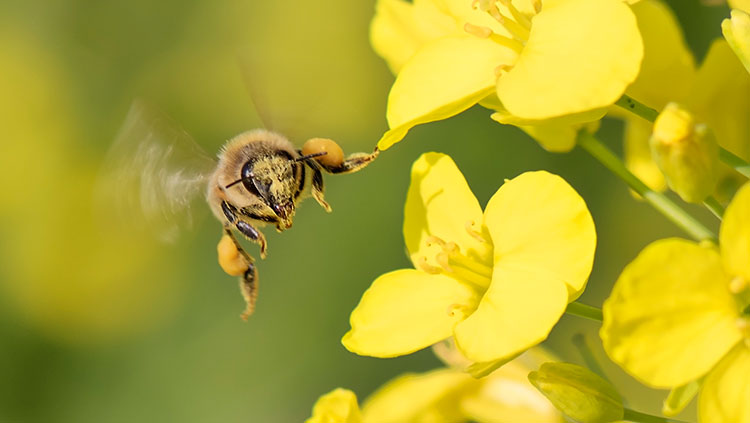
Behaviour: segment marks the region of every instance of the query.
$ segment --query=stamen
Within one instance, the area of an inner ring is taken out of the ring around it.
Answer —
[[[470,220],[466,222],[465,227],[466,230],[469,235],[476,239],[480,242],[486,242],[484,238],[481,233],[476,231],[473,229],[474,223],[475,222]]]
[[[463,320],[470,315],[473,310],[472,308],[466,305],[462,304],[453,304],[447,307],[447,314],[452,317],[458,320]]]
[[[523,26],[527,29],[531,29],[531,20],[527,16],[522,13],[513,5],[511,0],[500,0],[501,3],[509,10],[516,22]]]
[[[542,8],[542,5],[541,0],[532,0],[532,4],[534,9],[537,14],[541,12]]]
[[[449,255],[445,252],[440,252],[436,257],[436,259],[438,263],[446,272],[453,273],[454,271],[451,267],[449,263]]]
[[[451,256],[451,259],[454,263],[466,268],[488,279],[492,279],[492,273],[493,269],[489,266],[487,266],[480,262],[467,258],[466,256],[457,254],[458,255]]]
[[[494,70],[494,72],[495,76],[499,78],[512,69],[512,66],[507,64],[497,66]]]
[[[445,241],[440,238],[436,236],[429,236],[426,240],[426,244],[428,248],[434,244],[436,244],[442,247],[446,244]]]
[[[419,260],[417,264],[417,267],[427,273],[432,274],[438,274],[442,273],[440,268],[429,264],[426,257],[422,256]]]
[[[734,294],[738,294],[742,292],[747,289],[749,284],[747,280],[740,276],[737,276],[730,281],[729,288],[730,292]]]
[[[487,27],[474,25],[470,23],[465,23],[464,28],[465,32],[478,37],[485,39],[489,38],[493,33],[491,29]]]

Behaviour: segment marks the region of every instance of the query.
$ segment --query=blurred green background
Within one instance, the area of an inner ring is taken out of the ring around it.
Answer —
[[[527,170],[546,169],[564,176],[586,199],[597,224],[599,241],[594,272],[582,301],[600,306],[620,270],[648,241],[681,233],[647,205],[633,199],[624,185],[579,150],[562,156],[547,153],[516,129],[491,122],[485,109],[475,108],[455,119],[419,127],[362,173],[327,178],[327,198],[335,211],[329,215],[309,199],[298,212],[293,230],[280,234],[268,229],[269,257],[260,263],[260,297],[255,315],[245,324],[238,318],[243,306],[235,278],[224,275],[215,260],[220,227],[209,215],[175,246],[166,246],[117,227],[95,225],[92,195],[100,163],[135,97],[144,99],[172,117],[212,155],[232,135],[262,125],[253,102],[299,144],[313,135],[334,138],[348,151],[370,151],[385,128],[385,100],[393,77],[368,44],[368,27],[375,1],[322,0],[317,2],[205,0],[130,1],[58,0],[0,3],[0,208],[0,422],[116,422],[147,421],[302,422],[318,396],[338,386],[351,388],[362,398],[399,372],[426,370],[440,365],[429,351],[386,361],[350,355],[338,342],[348,327],[348,315],[373,279],[386,271],[409,266],[401,234],[402,210],[412,162],[424,151],[442,151],[453,156],[482,203],[490,197],[504,180]],[[686,36],[700,61],[728,9],[703,6],[696,0],[669,1],[686,30]],[[581,361],[570,341],[571,334],[584,331],[596,345],[596,324],[566,316],[546,344],[567,360]],[[664,393],[647,392],[612,366],[607,367],[638,410],[657,411]],[[605,122],[602,136],[619,152],[621,124]],[[701,209],[695,211],[715,228],[716,224]]]

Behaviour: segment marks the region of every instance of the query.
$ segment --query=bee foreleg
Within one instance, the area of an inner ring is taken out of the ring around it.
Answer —
[[[253,313],[257,297],[257,283],[258,277],[254,261],[242,248],[228,227],[225,227],[223,235],[217,247],[218,257],[219,264],[228,275],[240,277],[240,290],[246,302],[246,309],[240,316],[245,320]]]
[[[371,153],[354,153],[350,155],[343,161],[336,165],[325,164],[317,160],[317,164],[321,166],[325,171],[331,174],[348,173],[352,173],[361,170],[377,158],[379,154],[379,150],[377,148]]]
[[[262,259],[265,259],[267,252],[267,244],[264,235],[256,228],[244,220],[242,220],[238,214],[238,209],[224,200],[221,205],[224,214],[230,224],[234,225],[235,228],[249,240],[260,245],[260,254]]]
[[[311,193],[313,197],[329,214],[332,210],[329,204],[325,201],[324,196],[324,182],[322,173],[319,164],[312,162],[307,162],[307,165],[311,168],[312,172],[311,185]]]

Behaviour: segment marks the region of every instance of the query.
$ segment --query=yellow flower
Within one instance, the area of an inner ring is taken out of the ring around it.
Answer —
[[[705,376],[700,392],[699,413],[702,422],[750,423],[750,403],[747,396],[750,377],[750,323],[748,286],[750,282],[750,184],[745,184],[727,208],[720,231],[719,248],[678,239],[667,239],[652,243],[623,271],[603,309],[604,320],[601,335],[604,347],[610,357],[632,375],[649,386],[660,388],[678,387]]]
[[[539,367],[541,363],[550,359],[549,355],[541,349],[533,349],[513,360],[487,378],[476,380],[460,370],[444,368],[418,374],[410,373],[399,376],[385,384],[364,401],[360,412],[353,392],[339,388],[320,398],[314,407],[313,416],[305,423],[390,423],[465,422],[472,421],[486,423],[515,422],[537,422],[554,423],[563,421],[562,416],[546,398],[533,387],[527,378],[529,372]]]
[[[463,0],[415,0],[412,4],[401,0],[379,0],[370,33],[375,51],[385,58],[397,77],[388,97],[387,117],[389,128],[377,145],[383,151],[402,139],[413,126],[450,117],[480,103],[497,111],[493,119],[518,126],[539,137],[545,147],[559,151],[573,148],[574,132],[571,128],[559,134],[558,129],[599,119],[637,76],[643,52],[641,40],[633,14],[621,0]]]
[[[640,74],[634,83],[627,89],[626,94],[651,107],[661,111],[669,102],[677,102],[685,106],[695,117],[696,122],[706,124],[714,133],[720,146],[745,159],[750,158],[750,127],[747,123],[747,117],[750,113],[750,76],[724,40],[716,40],[712,45],[700,68],[696,70],[693,57],[684,40],[679,24],[667,6],[656,0],[642,0],[631,7],[637,19],[645,50]],[[613,114],[623,117],[626,121],[625,136],[625,159],[629,169],[652,189],[663,190],[666,186],[664,177],[652,159],[649,144],[652,124],[622,110],[613,110]],[[721,166],[718,187],[720,197],[734,191],[741,181],[739,175],[725,166]]]
[[[380,276],[364,294],[350,317],[351,329],[341,340],[347,349],[358,354],[379,357],[393,357],[411,353],[453,336],[460,351],[468,359],[477,363],[505,361],[545,339],[570,302],[577,298],[583,290],[592,267],[596,238],[593,221],[583,200],[561,177],[542,171],[525,173],[505,183],[489,201],[484,212],[452,159],[444,154],[426,153],[415,162],[405,208],[404,233],[407,250],[416,269],[402,269]]]
[[[750,72],[750,14],[739,9],[731,10],[731,18],[722,21],[722,31],[725,38],[738,57],[745,67],[748,72]]]

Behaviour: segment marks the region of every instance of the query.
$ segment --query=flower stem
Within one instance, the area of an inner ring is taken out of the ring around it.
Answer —
[[[587,366],[590,370],[604,379],[609,381],[601,366],[594,355],[586,340],[585,334],[577,333],[572,337],[572,341]]]
[[[599,308],[574,301],[574,302],[568,304],[566,309],[566,313],[596,321],[601,323],[603,319],[602,310]]]
[[[653,123],[658,116],[658,111],[645,105],[634,99],[626,95],[624,95],[614,103],[616,105],[637,115],[643,118],[648,121]]]
[[[658,111],[643,104],[627,95],[624,95],[614,104],[637,115],[648,121],[653,123],[658,116]],[[750,179],[750,164],[746,161],[720,146],[719,149],[719,156],[720,160],[746,177]]]
[[[662,417],[661,417],[639,412],[631,409],[625,408],[623,420],[632,422],[643,423],[687,423],[683,421]]]
[[[720,147],[719,152],[719,156],[720,160],[734,169],[745,177],[750,178],[750,164],[726,149]]]
[[[712,196],[710,196],[705,199],[703,203],[706,208],[714,214],[720,221],[723,217],[724,211],[724,207]]]
[[[649,188],[626,168],[624,164],[615,154],[593,135],[584,130],[579,132],[577,141],[580,146],[621,179],[632,189],[642,197],[657,210],[696,240],[716,240],[716,235],[664,195]]]

